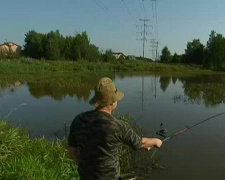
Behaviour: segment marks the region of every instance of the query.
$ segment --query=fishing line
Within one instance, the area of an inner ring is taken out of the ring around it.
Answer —
[[[18,110],[19,107],[27,105],[27,103],[22,103],[17,106],[11,109],[9,113],[6,115],[4,119],[7,119],[13,112],[14,111]]]

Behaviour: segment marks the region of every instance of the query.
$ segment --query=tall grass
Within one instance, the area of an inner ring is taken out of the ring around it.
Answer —
[[[43,180],[72,179],[79,179],[76,166],[69,156],[69,154],[64,141],[57,140],[53,143],[43,138],[30,139],[26,131],[20,128],[12,127],[5,122],[0,120],[0,179],[9,180]]]
[[[79,180],[79,176],[77,171],[77,167],[73,160],[70,157],[67,146],[65,140],[56,140],[52,142],[44,138],[37,138],[31,139],[28,134],[25,130],[19,127],[13,127],[9,125],[6,121],[0,119],[0,179],[5,180],[65,180]],[[130,177],[130,175],[135,176],[143,177],[143,175],[150,174],[151,170],[147,172],[143,172],[143,168],[142,166],[145,161],[142,160],[147,158],[145,157],[150,157],[149,153],[143,155],[144,151],[139,151],[139,153],[133,151],[127,146],[123,145],[120,149],[120,158],[121,174]],[[116,115],[116,117],[120,119],[131,123],[130,116],[124,116]],[[136,132],[141,135],[142,129],[138,126],[133,124],[132,126],[134,127]],[[129,177],[124,179],[130,179]]]

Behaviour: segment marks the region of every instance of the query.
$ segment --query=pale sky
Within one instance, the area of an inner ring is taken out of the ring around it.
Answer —
[[[154,38],[159,41],[159,52],[166,44],[173,55],[174,51],[179,54],[183,53],[188,41],[199,38],[205,46],[212,29],[218,33],[225,34],[225,0],[157,0],[156,3],[156,9],[152,0],[35,0],[15,0],[5,1],[1,0],[0,9],[0,44],[6,41],[11,41],[23,46],[24,42],[24,34],[30,30],[34,30],[42,33],[46,33],[52,30],[58,30],[64,35],[71,35],[77,32],[87,31],[92,43],[104,50],[111,48],[114,52],[123,52],[127,55],[131,55],[142,56],[142,42],[137,40],[141,38],[141,34],[136,32],[144,31],[139,25],[144,24],[138,19],[150,19],[149,25],[146,45],[145,50],[146,57],[152,57],[150,40]],[[157,24],[156,21],[156,13],[157,15]]]

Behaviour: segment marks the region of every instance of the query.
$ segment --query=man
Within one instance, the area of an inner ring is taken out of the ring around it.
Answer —
[[[111,79],[107,77],[100,79],[95,89],[95,96],[90,100],[90,104],[94,105],[97,109],[79,114],[74,120],[71,125],[68,141],[71,156],[78,164],[78,170],[81,180],[116,180],[120,179],[119,152],[119,148],[122,142],[123,143],[137,150],[142,148],[148,150],[152,147],[156,147],[159,148],[162,144],[162,140],[155,138],[151,138],[139,137],[132,129],[128,123],[117,119],[111,115],[117,106],[117,101],[121,100],[124,96],[124,93],[118,90]]]

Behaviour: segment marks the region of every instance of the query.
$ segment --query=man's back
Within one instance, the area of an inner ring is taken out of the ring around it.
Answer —
[[[80,176],[81,180],[85,179],[102,180],[116,180],[120,177],[119,162],[119,147],[122,142],[133,147],[135,149],[140,148],[141,144],[140,137],[135,134],[128,124],[123,121],[118,120],[109,114],[104,112],[93,110],[79,115],[75,118],[71,126],[69,138],[69,145],[77,149],[78,163],[79,168],[78,169]]]

